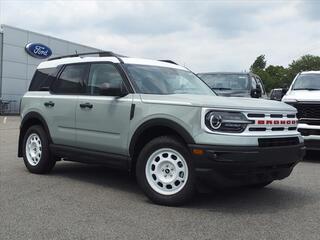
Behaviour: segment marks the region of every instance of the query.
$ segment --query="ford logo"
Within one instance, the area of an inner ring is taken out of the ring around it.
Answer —
[[[25,48],[26,52],[30,55],[36,58],[43,59],[45,59],[51,56],[52,54],[52,50],[48,47],[42,44],[38,43],[30,43],[25,46]]]

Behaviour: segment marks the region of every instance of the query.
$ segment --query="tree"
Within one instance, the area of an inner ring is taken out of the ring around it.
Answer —
[[[266,65],[265,55],[262,55],[258,56],[252,65],[251,65],[250,69],[253,73],[254,72],[257,70],[261,70],[265,69]]]
[[[320,70],[320,58],[319,56],[309,55],[305,55],[296,60],[292,61],[288,68],[288,82],[291,82],[294,78],[299,72],[304,71]]]
[[[282,87],[286,84],[288,84],[288,69],[283,67],[284,66],[276,66],[270,65],[264,70],[269,74],[271,83],[270,84],[270,89]]]
[[[270,65],[266,67],[265,55],[259,55],[256,59],[252,65],[250,66],[250,70],[254,73],[260,76],[265,85],[267,92],[274,88],[280,88],[286,85],[290,85],[295,76],[301,71],[305,71],[320,70],[320,56],[309,55],[305,55],[296,60],[293,60],[291,64],[286,68],[282,66],[278,66]]]

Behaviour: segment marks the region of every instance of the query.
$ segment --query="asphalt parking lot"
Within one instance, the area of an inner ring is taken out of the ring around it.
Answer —
[[[297,166],[290,177],[280,182],[276,182],[263,190],[250,190],[242,188],[235,189],[215,190],[209,193],[198,194],[192,203],[179,208],[158,206],[151,203],[139,189],[136,183],[127,173],[115,171],[104,167],[67,162],[58,162],[51,174],[47,175],[35,175],[28,173],[21,159],[17,158],[17,145],[19,122],[19,117],[6,117],[0,116],[0,239],[153,239],[316,239],[320,239],[320,157],[314,154]]]

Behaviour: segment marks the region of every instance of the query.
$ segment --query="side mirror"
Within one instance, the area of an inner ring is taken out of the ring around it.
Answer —
[[[260,85],[257,85],[256,89],[252,89],[251,92],[251,97],[256,98],[260,98],[262,94],[262,91]]]
[[[127,93],[127,92],[122,85],[113,85],[109,83],[104,83],[100,85],[100,89],[99,94],[102,96],[113,96],[122,97],[128,94]]]

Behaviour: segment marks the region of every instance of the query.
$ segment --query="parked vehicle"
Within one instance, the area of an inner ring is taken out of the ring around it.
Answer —
[[[295,107],[298,111],[297,117],[299,118],[298,130],[302,135],[305,141],[306,149],[313,150],[320,150],[320,71],[310,71],[306,72],[302,72],[297,75],[293,81],[288,91],[281,101],[283,101]]]
[[[196,177],[206,177],[214,181],[227,184],[239,183],[256,187],[264,187],[273,181],[288,177],[296,164],[300,161],[304,153],[303,139],[296,129],[296,109],[284,103],[264,100],[218,97],[208,86],[189,70],[170,61],[156,61],[119,56],[110,52],[99,52],[98,56],[86,55],[75,55],[51,59],[39,65],[31,83],[29,90],[24,96],[21,103],[21,125],[18,156],[23,158],[26,166],[31,173],[48,173],[60,159],[87,163],[104,164],[134,172],[143,191],[155,203],[167,205],[179,205],[190,199],[194,193]]]
[[[286,90],[282,88],[274,88],[276,89],[272,89],[270,93],[270,97],[269,95],[270,100],[272,100],[281,101],[286,92]]]
[[[198,76],[212,89],[219,95],[222,96],[244,97],[261,98],[267,98],[266,92],[262,81],[258,75],[252,73],[224,72],[215,72],[211,73],[199,73]]]

